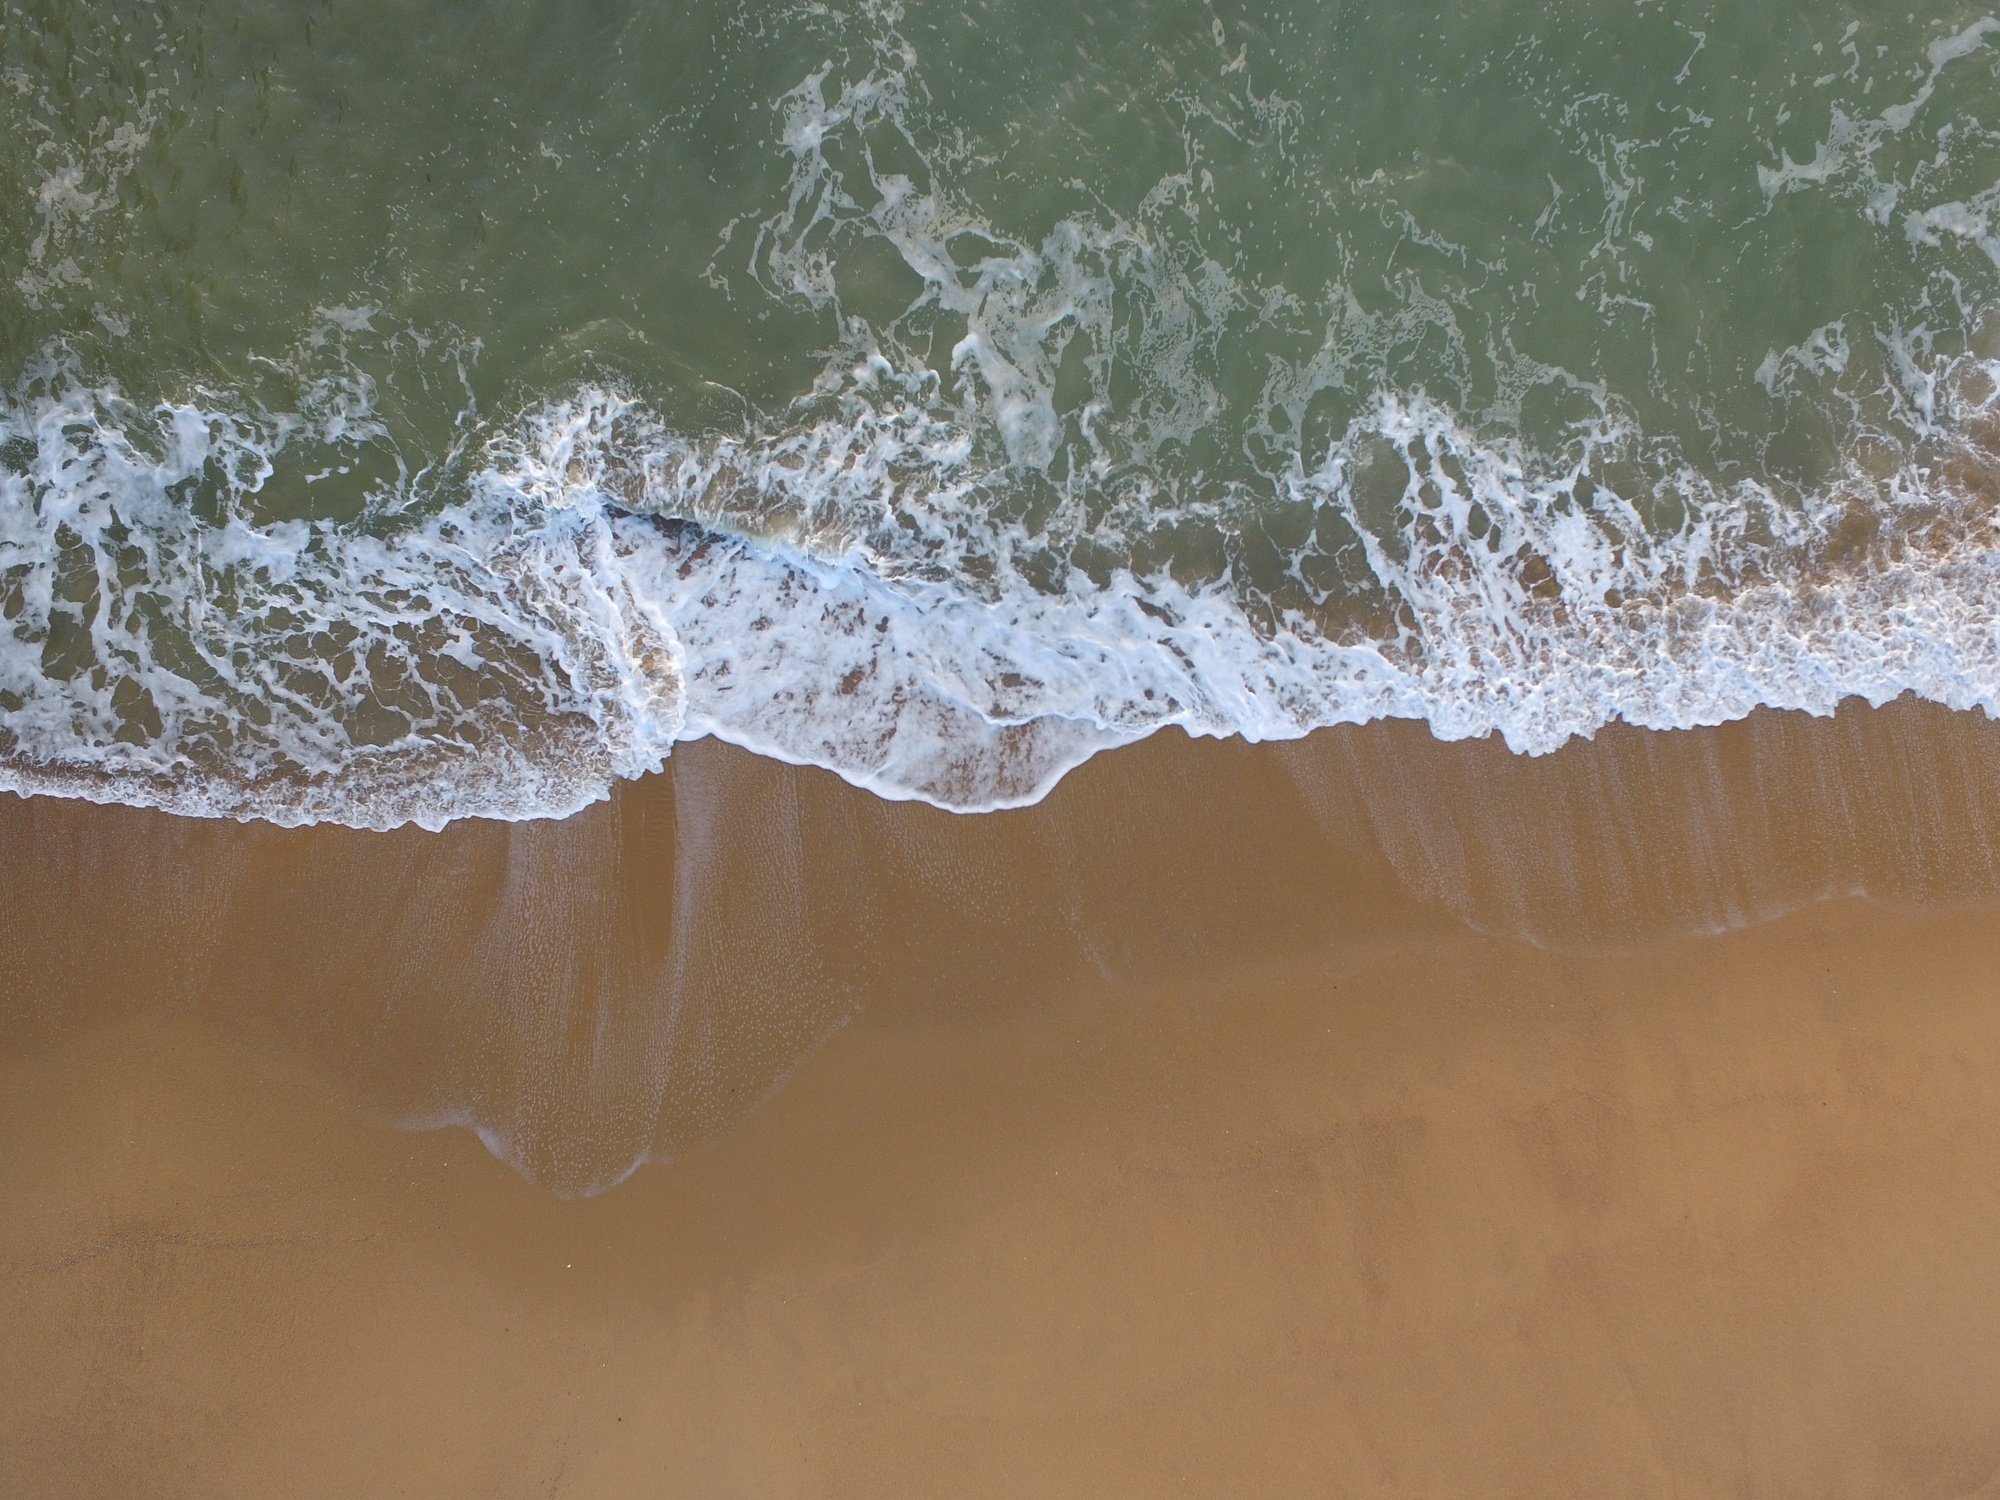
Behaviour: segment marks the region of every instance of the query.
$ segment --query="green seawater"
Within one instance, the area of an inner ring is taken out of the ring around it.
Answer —
[[[1389,713],[1542,751],[1615,717],[1664,726],[1914,691],[1966,708],[1999,702],[1992,355],[2000,354],[2000,19],[1975,6],[1612,0],[1076,4],[0,3],[0,768],[10,786],[235,815],[377,824],[565,812],[703,732],[832,769],[886,793],[975,808],[1031,799],[1083,755],[1168,725],[1266,738]]]

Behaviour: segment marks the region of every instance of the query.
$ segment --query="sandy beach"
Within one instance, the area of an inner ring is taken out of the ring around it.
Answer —
[[[0,132],[0,1500],[2000,1500],[2000,10],[1960,5],[1298,0],[912,5],[890,0],[429,4],[422,0],[4,0]]]
[[[1536,761],[1391,723],[1265,747],[1164,738],[1091,762],[1035,809],[972,819],[875,800],[833,779],[700,742],[657,777],[568,822],[379,835],[215,824],[45,800],[5,804],[0,1106],[0,1492],[25,1496],[1979,1495],[2000,1484],[2000,1308],[1989,1292],[2000,1241],[2000,937],[1990,834],[2000,810],[2000,727],[1903,703],[1822,721],[1770,714],[1708,732],[1616,731]]]

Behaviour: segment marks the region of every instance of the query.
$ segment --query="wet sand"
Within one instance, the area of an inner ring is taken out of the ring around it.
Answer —
[[[40,1496],[1229,1495],[1968,1495],[2000,1492],[2000,897],[2000,727],[1900,704],[1817,722],[1779,714],[1685,736],[1621,732],[1532,763],[1392,724],[1271,748],[1162,739],[1087,765],[1036,810],[973,820],[879,803],[826,777],[695,744],[662,776],[567,824],[378,836],[211,825],[48,801],[0,805],[0,1493]]]

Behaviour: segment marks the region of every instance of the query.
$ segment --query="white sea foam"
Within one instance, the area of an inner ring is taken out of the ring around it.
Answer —
[[[365,387],[321,391],[311,409],[272,417],[190,402],[140,411],[54,362],[32,372],[0,413],[0,680],[0,733],[7,786],[202,813],[385,826],[410,820],[432,826],[466,812],[521,817],[569,811],[602,794],[609,779],[657,766],[679,727],[674,649],[647,601],[632,598],[610,556],[611,533],[586,484],[538,509],[518,507],[505,487],[477,487],[467,501],[377,536],[360,527],[257,518],[253,501],[290,445],[308,435],[356,444],[374,436]]]
[[[1944,511],[1953,535],[1937,541],[1941,472],[1851,473],[1812,507],[1787,506],[1747,485],[1723,493],[1684,473],[1685,522],[1664,534],[1591,475],[1609,428],[1563,470],[1470,434],[1437,405],[1385,401],[1294,486],[1352,523],[1381,603],[1374,635],[1303,606],[1275,607],[1228,576],[1201,585],[1123,568],[1032,583],[1005,561],[1018,540],[963,499],[979,468],[962,435],[897,405],[771,438],[689,442],[630,400],[600,388],[537,409],[486,447],[465,499],[381,528],[250,519],[245,506],[311,419],[263,420],[183,405],[138,414],[54,371],[0,412],[0,440],[10,444],[0,529],[7,621],[0,645],[6,785],[211,814],[370,825],[561,814],[660,764],[677,740],[707,733],[789,761],[821,765],[879,793],[972,810],[1032,801],[1082,758],[1165,727],[1266,740],[1388,715],[1424,718],[1446,738],[1500,732],[1516,750],[1543,752],[1617,717],[1656,728],[1719,722],[1764,704],[1827,712],[1844,697],[1916,693],[1958,707],[2000,708],[2000,567],[1973,483]],[[1356,468],[1388,445],[1406,474],[1392,528],[1371,528],[1355,510]],[[1841,522],[1863,505],[1888,528],[1854,556],[1837,553]],[[187,502],[186,483],[203,474],[231,491],[218,518]],[[1928,540],[1895,531],[1902,513],[1934,523]]]

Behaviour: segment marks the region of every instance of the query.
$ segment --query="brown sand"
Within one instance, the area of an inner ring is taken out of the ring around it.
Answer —
[[[1392,725],[1265,749],[1164,740],[1093,762],[1036,810],[972,820],[878,803],[826,777],[689,745],[671,773],[567,824],[383,837],[216,826],[46,801],[0,809],[0,1496],[133,1496],[2000,1495],[2000,1168],[2000,727],[1906,704],[1821,723],[1776,715],[1689,736],[1619,733],[1534,763]],[[457,1129],[412,1134],[395,1121],[475,1120],[532,1182]],[[666,1158],[595,1197],[560,1196],[610,1182],[645,1150]]]

